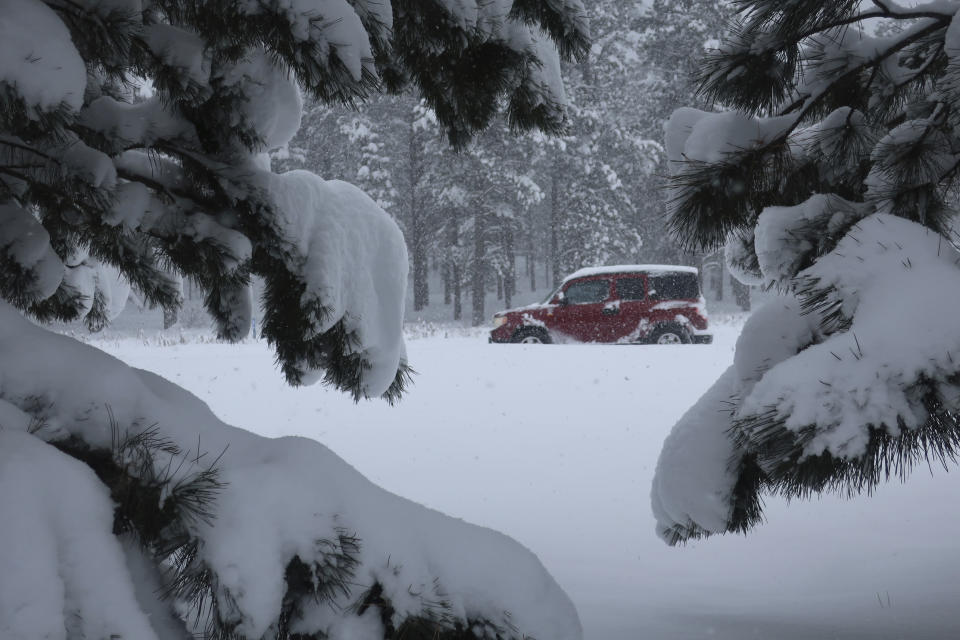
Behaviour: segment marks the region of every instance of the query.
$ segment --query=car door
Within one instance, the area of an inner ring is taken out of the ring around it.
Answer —
[[[611,314],[604,313],[606,304],[611,302],[611,281],[605,277],[595,277],[572,281],[563,288],[562,304],[555,307],[551,324],[554,332],[568,336],[582,342],[609,342]]]
[[[648,318],[650,303],[647,299],[647,280],[644,274],[637,274],[617,276],[614,281],[614,296],[619,307],[617,321],[613,325],[614,330],[613,341],[624,341],[635,342],[642,339],[649,327],[649,322]]]

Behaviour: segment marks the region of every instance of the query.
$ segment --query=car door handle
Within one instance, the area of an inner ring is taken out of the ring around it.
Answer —
[[[615,315],[619,313],[619,308],[613,307],[607,307],[602,310],[602,314],[608,316]]]

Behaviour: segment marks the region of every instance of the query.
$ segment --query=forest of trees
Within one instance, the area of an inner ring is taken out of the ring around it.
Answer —
[[[566,274],[584,266],[623,263],[661,263],[702,264],[715,296],[723,297],[725,280],[741,304],[749,304],[746,288],[726,277],[722,254],[685,251],[666,230],[663,185],[667,161],[662,145],[664,124],[676,104],[698,104],[692,77],[694,55],[717,39],[731,9],[717,0],[657,0],[650,4],[600,0],[591,5],[592,50],[583,62],[563,62],[562,70],[569,103],[567,130],[558,137],[535,132],[516,136],[504,116],[464,149],[451,149],[431,110],[415,95],[378,96],[357,108],[318,103],[307,106],[299,135],[273,158],[277,169],[306,168],[328,178],[338,178],[358,184],[400,223],[406,237],[410,262],[413,313],[435,304],[449,305],[449,318],[483,324],[491,310],[484,308],[485,293],[494,291],[508,308],[519,286],[531,290],[555,286]],[[442,291],[430,291],[431,282],[441,283]]]

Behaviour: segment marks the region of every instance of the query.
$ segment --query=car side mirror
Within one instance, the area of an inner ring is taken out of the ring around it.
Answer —
[[[562,292],[556,295],[556,303],[561,306],[565,306],[569,304],[569,300],[565,297],[563,293]]]

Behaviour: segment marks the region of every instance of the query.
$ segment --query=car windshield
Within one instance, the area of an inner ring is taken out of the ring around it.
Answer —
[[[541,304],[548,304],[559,294],[561,290],[563,285],[562,284],[550,292],[547,297],[543,300]]]

